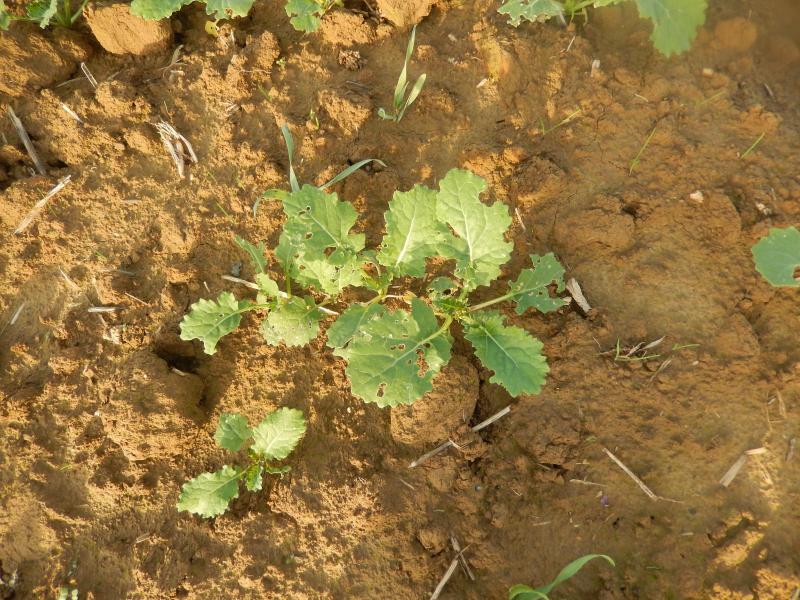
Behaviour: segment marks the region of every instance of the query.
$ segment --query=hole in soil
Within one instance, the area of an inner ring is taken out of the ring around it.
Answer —
[[[155,351],[156,355],[167,363],[169,367],[174,368],[182,372],[189,373],[195,373],[198,367],[198,361],[196,357],[183,355],[173,352],[163,346],[156,346]]]
[[[50,167],[60,169],[69,167],[67,163],[59,159],[48,160],[47,165]]]

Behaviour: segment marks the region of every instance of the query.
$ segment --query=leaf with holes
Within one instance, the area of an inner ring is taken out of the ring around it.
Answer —
[[[794,276],[796,271],[800,266],[800,231],[794,227],[770,229],[769,234],[757,242],[751,249],[757,271],[773,286],[779,286],[796,287],[800,286],[800,279]]]
[[[462,279],[464,286],[470,290],[490,283],[500,275],[500,267],[509,260],[512,245],[503,238],[511,223],[511,219],[507,207],[498,202],[492,205],[486,205],[480,201],[480,195],[486,188],[486,183],[482,178],[466,170],[452,169],[440,183],[440,189],[437,195],[437,215],[439,220],[450,226],[458,237],[452,237],[443,243],[442,249],[445,256],[456,259],[456,276]]]
[[[521,315],[529,308],[535,308],[543,313],[553,312],[566,305],[564,299],[551,297],[547,287],[552,283],[556,283],[556,292],[563,292],[565,287],[564,280],[564,269],[551,252],[544,256],[534,255],[530,257],[534,268],[523,270],[516,281],[509,285],[509,294],[516,303],[516,312]]]
[[[271,413],[253,429],[253,440],[252,450],[258,455],[268,460],[280,460],[286,458],[293,450],[302,438],[306,430],[306,422],[301,410],[287,408],[281,408]]]
[[[542,353],[543,344],[519,327],[504,325],[502,317],[497,311],[477,312],[470,319],[465,321],[465,337],[473,345],[476,354],[483,365],[495,373],[489,381],[502,385],[513,396],[539,393],[549,370],[545,358]]]
[[[283,343],[289,346],[299,346],[307,343],[316,337],[319,331],[319,322],[324,316],[311,297],[301,298],[295,297],[279,301],[274,309],[270,311],[266,319],[262,322],[261,331],[265,340],[272,345]]]
[[[449,233],[442,223],[437,219],[436,204],[437,192],[423,186],[418,185],[406,192],[395,192],[385,217],[387,231],[377,255],[378,262],[389,269],[397,276],[406,275],[420,277],[425,276],[426,259],[437,255],[439,247]]]
[[[553,17],[563,14],[564,10],[562,3],[555,0],[507,0],[499,7],[498,12],[509,17],[509,22],[512,26],[516,27],[520,25],[523,19],[533,22],[543,22],[548,20]]]
[[[227,19],[235,17],[246,17],[254,3],[254,0],[206,0],[206,13],[214,19],[218,21],[223,19]]]
[[[365,401],[377,403],[381,407],[410,404],[432,389],[432,379],[449,360],[452,342],[449,333],[441,327],[430,307],[421,300],[416,298],[411,301],[412,312],[385,310],[363,323],[360,331],[350,342],[346,348],[337,349],[334,353],[347,359],[346,373],[350,381],[352,393]]]
[[[216,346],[220,338],[236,329],[241,322],[241,314],[249,307],[249,302],[245,300],[239,301],[229,292],[221,292],[216,301],[203,299],[191,305],[189,314],[185,315],[180,325],[181,339],[185,340],[200,339],[204,345],[204,351],[208,354],[215,354]]]
[[[376,316],[386,313],[386,309],[382,305],[374,304],[368,306],[357,304],[350,307],[338,317],[336,321],[328,328],[327,335],[327,345],[332,348],[344,348],[358,333],[362,331],[368,322]]]

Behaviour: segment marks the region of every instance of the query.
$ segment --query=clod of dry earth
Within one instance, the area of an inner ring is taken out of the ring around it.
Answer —
[[[411,405],[403,405],[395,407],[391,410],[391,436],[398,442],[410,444],[431,444],[446,441],[463,424],[473,415],[478,397],[479,382],[476,370],[465,357],[456,355],[450,361],[435,378],[433,390]]]
[[[163,52],[171,46],[173,36],[169,18],[157,21],[143,19],[130,13],[129,4],[125,3],[113,3],[111,4],[90,4],[84,10],[84,15],[91,31],[104,49],[113,54],[131,54],[141,56]]]
[[[376,5],[381,15],[395,25],[402,29],[409,28],[418,23],[429,14],[436,0],[376,0]]]
[[[74,32],[60,28],[51,35],[45,36],[37,26],[31,23],[20,23],[7,32],[0,33],[0,93],[15,97],[34,90],[47,87],[64,79],[75,70],[77,62],[87,60],[91,52],[89,42]]]

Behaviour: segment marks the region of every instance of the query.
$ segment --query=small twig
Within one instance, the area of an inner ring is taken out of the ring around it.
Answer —
[[[11,106],[7,106],[7,113],[19,136],[35,167],[39,174],[46,175],[47,173],[44,166],[39,157],[32,143],[30,138],[21,121],[17,116]]]
[[[767,452],[766,448],[763,447],[744,451],[726,472],[720,480],[719,482],[722,486],[727,488],[733,481],[739,473],[742,468],[745,464],[749,456],[759,455]]]
[[[588,314],[592,309],[583,293],[579,283],[575,278],[570,278],[565,285],[567,292],[571,295],[573,299],[585,314]]]
[[[92,313],[109,313],[118,311],[122,307],[112,306],[92,306],[87,309],[87,312]]]
[[[762,132],[762,133],[751,146],[740,155],[740,159],[743,159],[751,153],[761,142],[765,136],[766,132]]]
[[[179,176],[183,179],[185,167],[184,152],[186,152],[193,163],[197,164],[198,160],[196,155],[190,142],[171,125],[165,121],[161,121],[155,125],[164,146],[167,150],[176,166]]]
[[[569,481],[572,483],[600,487],[607,487],[606,485],[599,483],[578,479],[570,479]]]
[[[84,121],[68,106],[62,102],[60,107],[71,117],[81,125],[85,125]]]
[[[796,438],[792,437],[788,443],[788,449],[785,458],[785,462],[789,462],[792,459],[795,452]]]
[[[463,555],[463,550],[462,550],[458,541],[452,533],[450,536],[451,545],[453,549],[457,554],[457,558],[461,561],[462,566],[465,572],[471,581],[475,581],[475,577],[470,568],[466,560]]]
[[[638,165],[640,158],[649,144],[651,140],[655,133],[658,123],[653,128],[649,135],[648,135],[639,151],[631,162],[629,170],[629,175],[633,175],[632,174],[635,168]]]
[[[435,448],[409,464],[409,468],[414,468],[419,465],[454,445],[453,441],[449,440],[448,441]],[[470,429],[474,432],[477,432],[490,425],[507,414],[511,411],[511,407],[508,406]]]
[[[80,65],[81,70],[86,78],[95,90],[99,84],[95,78],[88,68],[85,62],[81,62]]]
[[[37,202],[31,210],[22,220],[14,232],[15,234],[19,234],[24,231],[42,210],[49,200],[69,183],[71,179],[71,175],[68,175],[59,180],[59,181],[41,200]]]
[[[658,499],[657,495],[635,474],[611,452],[607,448],[603,448],[603,451],[636,483],[649,498],[654,499]]]
[[[450,564],[447,570],[439,582],[429,600],[437,600],[439,597],[445,586],[455,571],[459,563],[459,558],[456,556]]]

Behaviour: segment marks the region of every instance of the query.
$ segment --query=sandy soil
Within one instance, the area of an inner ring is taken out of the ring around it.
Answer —
[[[83,598],[426,599],[453,558],[446,536],[455,534],[477,579],[455,572],[443,599],[502,599],[511,583],[547,583],[564,564],[588,551],[610,553],[618,567],[592,565],[560,591],[561,598],[788,599],[800,585],[800,455],[791,452],[800,428],[800,306],[796,289],[772,289],[753,269],[748,247],[772,225],[800,224],[799,6],[790,0],[714,2],[692,52],[667,60],[652,51],[647,28],[629,7],[603,9],[571,25],[526,25],[514,31],[495,11],[497,2],[439,2],[419,26],[411,74],[428,73],[428,84],[400,125],[379,120],[375,110],[388,106],[407,40],[407,32],[352,8],[332,11],[316,35],[303,36],[291,29],[279,2],[258,2],[250,17],[223,24],[218,39],[205,34],[202,8],[193,4],[173,20],[174,42],[143,57],[105,52],[82,22],[72,31],[17,25],[0,37],[0,108],[12,106],[27,128],[48,172],[37,176],[8,119],[0,120],[0,567],[2,598],[53,598],[57,587],[72,582]],[[318,184],[360,158],[379,157],[389,165],[353,174],[335,190],[360,210],[369,244],[381,238],[382,214],[393,191],[436,182],[451,167],[468,167],[489,180],[491,194],[513,210],[514,256],[503,277],[515,278],[530,252],[554,251],[596,309],[586,317],[574,305],[550,315],[508,313],[508,319],[543,339],[552,371],[542,395],[513,399],[491,382],[458,335],[453,366],[415,415],[364,405],[349,394],[342,363],[319,340],[305,348],[268,347],[249,320],[210,357],[178,336],[178,323],[191,302],[233,287],[222,274],[252,275],[232,236],[276,243],[282,219],[278,205],[263,203],[256,218],[250,208],[262,190],[286,186],[286,155],[278,127],[287,121],[295,135],[300,179]],[[225,460],[211,439],[220,411],[239,411],[254,421],[278,406],[300,407],[309,417],[309,432],[291,461],[292,473],[236,500],[230,513],[211,522],[175,512],[180,484]],[[437,443],[511,404],[512,413],[484,431],[463,454],[453,450],[412,471],[406,465]],[[180,180],[152,125],[163,118],[190,140],[200,160]],[[657,359],[625,363],[604,351],[664,337]],[[36,202],[66,174],[73,178],[22,234],[12,232]],[[727,489],[717,482],[744,450],[761,448]],[[663,499],[652,500],[604,453],[609,449]],[[83,60],[99,83],[94,90],[78,67]],[[120,310],[99,315],[86,309],[110,304]],[[82,126],[62,111],[63,102],[85,122]],[[631,162],[655,130],[632,171]],[[179,61],[166,68],[180,43]]]

